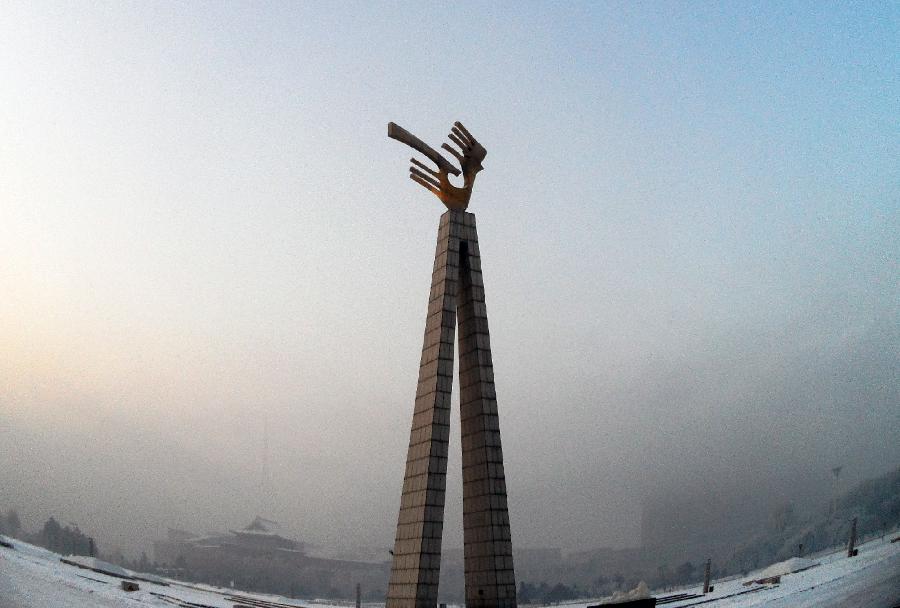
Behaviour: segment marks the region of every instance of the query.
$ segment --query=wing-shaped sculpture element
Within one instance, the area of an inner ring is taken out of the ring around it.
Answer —
[[[460,150],[443,143],[441,147],[452,154],[458,161],[461,168],[457,168],[441,154],[401,127],[392,122],[388,126],[388,136],[411,147],[424,155],[438,167],[436,171],[414,158],[411,159],[410,178],[433,193],[451,210],[465,210],[468,206],[476,174],[483,169],[481,163],[486,156],[486,150],[469,132],[460,122],[455,122],[448,137]],[[462,187],[455,186],[449,182],[449,175],[459,176],[462,172],[464,182]]]

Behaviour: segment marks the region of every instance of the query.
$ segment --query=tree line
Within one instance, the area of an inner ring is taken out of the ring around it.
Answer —
[[[83,533],[76,524],[61,525],[52,515],[37,532],[28,532],[23,529],[20,516],[16,510],[10,509],[4,514],[0,513],[0,534],[11,537],[18,538],[24,541],[64,555],[75,555],[94,556],[98,555],[98,549],[93,538]]]

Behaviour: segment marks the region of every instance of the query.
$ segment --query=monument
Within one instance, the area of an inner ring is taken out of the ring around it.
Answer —
[[[475,216],[466,211],[476,175],[487,152],[460,122],[455,122],[448,137],[459,149],[444,143],[441,147],[457,158],[459,168],[409,132],[393,123],[388,124],[388,136],[412,147],[434,163],[436,170],[413,158],[409,177],[436,195],[448,209],[440,218],[423,346],[393,556],[386,608],[435,608],[437,603],[445,497],[454,352],[454,329],[458,337],[461,435],[462,453],[465,596],[467,608],[516,608],[516,595],[506,489],[488,325]],[[454,186],[449,180],[449,174],[463,177],[462,187]]]

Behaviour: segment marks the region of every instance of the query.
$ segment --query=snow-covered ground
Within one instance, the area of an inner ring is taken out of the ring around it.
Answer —
[[[169,584],[160,584],[144,580],[134,580],[139,586],[139,591],[127,592],[121,588],[122,579],[96,571],[62,563],[59,554],[13,539],[4,539],[13,544],[14,550],[0,546],[0,608],[140,608],[153,606],[169,608],[232,608],[236,605],[257,608],[276,608],[298,606],[313,608],[337,608],[337,604],[330,604],[315,600],[298,601],[278,596],[250,593],[198,584],[191,584],[159,578]],[[90,558],[72,558],[86,566],[94,566]],[[146,575],[132,573],[138,578]]]
[[[873,540],[859,546],[859,555],[853,558],[847,558],[845,549],[828,554],[816,556],[812,562],[820,564],[796,573],[782,575],[779,585],[743,584],[769,576],[762,570],[750,572],[747,576],[723,581],[713,581],[715,591],[703,597],[701,585],[652,594],[659,599],[680,595],[695,596],[658,605],[668,608],[682,608],[699,605],[705,608],[735,608],[742,607],[789,608],[892,608],[900,606],[900,542],[891,544],[886,538]],[[566,608],[583,608],[598,602],[568,604]],[[805,568],[807,560],[790,560],[797,565],[802,561]]]
[[[146,606],[193,608],[233,608],[237,605],[258,608],[274,608],[297,606],[328,608],[336,605],[313,600],[293,600],[282,597],[250,593],[171,581],[168,586],[138,579],[139,591],[127,592],[120,587],[122,579],[60,562],[60,555],[11,539],[14,549],[0,548],[0,608],[142,608]],[[783,575],[778,585],[743,585],[746,581],[762,578],[760,571],[743,578],[717,582],[713,593],[703,597],[697,587],[655,594],[658,598],[680,594],[697,596],[662,605],[672,608],[681,608],[701,604],[706,608],[730,608],[756,606],[768,608],[836,608],[840,607],[893,608],[900,605],[900,544],[878,539],[861,545],[858,557],[847,559],[844,551],[815,557],[819,565],[797,573]],[[588,603],[569,604],[573,608],[584,608]]]

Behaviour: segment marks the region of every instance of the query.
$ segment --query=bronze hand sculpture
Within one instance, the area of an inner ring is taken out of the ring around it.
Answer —
[[[411,159],[410,178],[436,195],[449,210],[465,210],[468,206],[476,174],[483,169],[481,163],[486,156],[486,150],[468,131],[460,122],[455,122],[448,137],[458,147],[459,151],[444,142],[441,147],[452,154],[459,162],[461,170],[457,168],[441,154],[401,127],[392,122],[388,126],[388,136],[407,145],[420,152],[437,165],[437,172],[414,158]],[[455,186],[449,182],[449,174],[456,176],[462,173],[464,180],[462,188]]]

